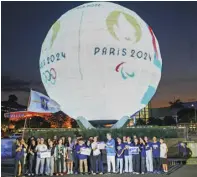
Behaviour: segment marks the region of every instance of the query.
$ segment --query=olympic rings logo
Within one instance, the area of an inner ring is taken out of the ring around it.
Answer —
[[[42,73],[42,77],[44,82],[46,83],[50,83],[54,85],[56,81],[56,76],[57,76],[56,72],[54,68],[49,69],[51,70],[47,70]]]

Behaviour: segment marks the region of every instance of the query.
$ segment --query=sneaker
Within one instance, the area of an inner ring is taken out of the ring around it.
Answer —
[[[73,174],[73,171],[70,171],[70,174]]]
[[[139,173],[138,172],[134,173],[138,175]]]
[[[68,170],[67,174],[71,174],[70,170],[69,172]]]
[[[145,174],[143,171],[141,174]]]
[[[73,173],[76,175],[79,173],[77,172]]]
[[[28,176],[29,176],[33,175],[29,173]]]
[[[96,173],[92,173],[92,175],[96,175]]]
[[[103,172],[98,173],[101,175],[103,175]]]
[[[161,174],[161,172],[159,171],[157,171],[157,174]]]
[[[59,176],[58,172],[56,175],[57,176]]]

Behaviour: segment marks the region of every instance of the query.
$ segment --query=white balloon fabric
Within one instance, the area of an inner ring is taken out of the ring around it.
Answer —
[[[109,2],[94,2],[81,5],[67,12],[58,19],[53,25],[49,31],[43,43],[40,58],[40,70],[42,81],[49,96],[60,104],[62,111],[74,118],[82,116],[89,120],[99,120],[114,119],[118,120],[125,116],[130,116],[146,106],[155,93],[161,77],[162,61],[158,42],[152,30],[135,12],[116,4]]]

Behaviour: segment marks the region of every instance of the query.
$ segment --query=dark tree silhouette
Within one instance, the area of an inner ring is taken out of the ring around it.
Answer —
[[[175,99],[174,97],[174,101],[171,101],[169,102],[171,111],[172,111],[172,113],[176,115],[176,123],[178,123],[178,118],[177,120],[178,114],[177,116],[178,111],[179,111],[184,108],[184,106],[180,99]]]
[[[146,122],[142,119],[140,118],[136,120],[136,125],[146,125]]]
[[[186,108],[182,109],[177,113],[178,117],[178,121],[181,123],[190,123],[195,121],[195,113],[193,108]]]
[[[163,122],[163,124],[168,126],[172,125],[176,125],[176,123],[175,119],[171,116],[165,116]]]
[[[180,99],[175,99],[177,100],[171,101],[169,102],[171,110],[172,109],[179,109],[184,108],[183,104]]]
[[[17,102],[18,101],[18,97],[15,95],[9,95],[8,103],[9,102]]]
[[[148,121],[147,125],[157,125],[161,126],[162,124],[162,120],[158,118],[150,117]]]

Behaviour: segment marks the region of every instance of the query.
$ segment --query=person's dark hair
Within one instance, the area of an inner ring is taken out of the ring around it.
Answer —
[[[164,140],[164,138],[162,136],[160,139]]]
[[[84,141],[84,139],[83,138],[79,138],[78,141]]]

